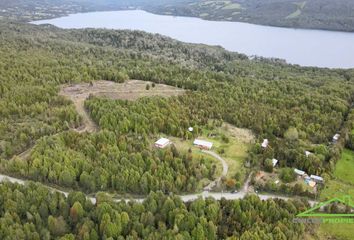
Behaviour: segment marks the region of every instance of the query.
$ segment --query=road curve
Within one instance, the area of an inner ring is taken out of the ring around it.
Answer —
[[[228,165],[224,159],[214,152],[205,150],[202,150],[202,152],[212,156],[213,157],[220,161],[222,165],[223,169],[222,173],[220,177],[211,182],[210,183],[210,184],[205,187],[204,186],[204,190],[206,190],[210,191],[214,187],[220,182],[222,177],[226,177],[226,176],[228,172]]]
[[[224,198],[228,200],[233,200],[240,199],[244,198],[247,194],[243,189],[239,192],[235,193],[216,193],[205,191],[202,193],[193,194],[185,195],[178,195],[182,200],[183,202],[187,202],[195,200],[199,198],[204,198],[211,197],[217,200]],[[9,182],[24,185],[27,181],[20,179],[1,174],[0,175],[0,182]],[[286,197],[273,194],[256,194],[262,200],[272,199],[279,198],[277,199],[289,200],[295,197]],[[132,200],[138,202],[143,202],[145,198],[128,198],[126,199],[122,198],[120,199],[117,198],[113,199],[115,202],[126,201],[130,201]],[[58,189],[41,184],[46,187],[53,192],[58,192],[64,194],[67,198],[69,192],[62,191]],[[96,203],[96,197],[90,197],[86,195],[86,198],[94,204]],[[309,201],[310,205],[313,206],[319,202],[313,201]]]

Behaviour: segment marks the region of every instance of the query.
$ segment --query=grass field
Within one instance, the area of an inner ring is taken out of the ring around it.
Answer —
[[[331,198],[339,195],[339,197],[343,195],[350,195],[354,200],[354,175],[352,174],[354,167],[354,151],[350,151],[349,149],[344,149],[341,158],[337,163],[334,175],[336,179],[331,180],[326,184],[324,189],[321,194],[321,201],[327,198]]]
[[[350,151],[349,149],[344,149],[343,153],[341,158],[336,165],[336,168],[334,174],[336,178],[346,183],[354,185],[354,176],[353,172],[354,168],[354,151]]]
[[[344,195],[350,195],[354,200],[354,176],[352,173],[354,169],[354,152],[347,149],[345,149],[342,154],[341,158],[338,162],[334,174],[336,178],[335,180],[330,180],[327,184],[326,182],[325,188],[322,192],[320,197],[321,201],[335,197],[340,197]],[[320,227],[320,234],[324,236],[323,239],[334,239],[349,240],[353,239],[354,233],[354,228],[353,224],[322,224]]]
[[[232,10],[239,9],[241,8],[241,5],[237,3],[230,3],[228,4],[221,9],[227,10],[231,10],[230,9]]]
[[[352,240],[354,235],[354,228],[353,224],[331,224],[327,223],[325,224],[321,224],[320,228],[319,229],[319,235],[322,237],[319,239],[329,239],[348,240]]]
[[[253,136],[251,132],[245,129],[240,129],[228,124],[224,124],[223,126],[215,130],[210,130],[204,129],[199,137],[201,139],[212,142],[213,146],[212,150],[221,156],[227,163],[229,167],[227,177],[233,178],[238,171],[241,175],[241,179],[243,180],[245,176],[246,171],[243,165],[244,161],[247,156],[247,151],[251,144],[253,140]],[[201,152],[197,147],[193,146],[193,139],[187,140],[182,140],[178,138],[170,137],[168,138],[173,142],[178,149],[187,151],[190,147],[194,154],[201,154],[206,157],[210,157],[210,156]],[[223,170],[220,162],[218,162],[217,169],[219,173]],[[228,142],[224,140],[223,136],[228,137]]]

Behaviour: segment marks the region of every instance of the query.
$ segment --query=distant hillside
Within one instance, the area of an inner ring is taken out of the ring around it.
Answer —
[[[147,10],[157,13],[175,15],[193,16],[211,20],[221,20],[246,22],[267,25],[286,27],[320,29],[346,31],[354,31],[354,1],[350,0],[259,0],[190,0],[188,4],[161,4],[158,6],[153,6],[147,7]]]
[[[4,0],[0,4],[0,19],[5,18],[16,20],[27,21],[41,19],[45,19],[62,16],[72,13],[94,11],[137,9],[143,9],[150,12],[161,14],[180,16],[191,16],[211,20],[234,21],[254,23],[258,24],[285,27],[319,29],[345,31],[354,31],[354,1],[350,0],[244,0],[150,0],[102,0],[100,1],[88,0]]]

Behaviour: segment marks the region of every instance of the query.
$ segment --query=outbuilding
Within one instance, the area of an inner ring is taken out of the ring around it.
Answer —
[[[335,134],[332,139],[332,140],[334,143],[338,141],[340,136],[340,134]]]
[[[268,139],[264,139],[261,145],[263,148],[267,148],[269,142]]]
[[[321,182],[321,184],[324,180],[322,177],[314,175],[311,175],[310,178],[316,182],[318,183]]]
[[[171,142],[169,139],[165,138],[161,138],[155,142],[155,147],[162,148],[164,148],[172,143]]]
[[[305,151],[306,158],[307,157],[308,157],[313,153],[309,151]]]
[[[212,148],[213,144],[212,142],[204,141],[206,140],[195,139],[193,143],[195,145],[202,149],[204,149],[208,150]]]
[[[294,171],[296,174],[301,176],[305,175],[305,172],[301,170],[295,168]]]
[[[277,159],[273,158],[272,161],[273,167],[275,167],[277,165],[278,161]]]

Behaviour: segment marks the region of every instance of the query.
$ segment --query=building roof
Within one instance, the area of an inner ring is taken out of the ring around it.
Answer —
[[[203,146],[209,148],[211,148],[213,144],[213,143],[206,141],[198,139],[195,139],[193,143],[195,145]]]
[[[307,157],[312,154],[311,152],[307,151],[305,151],[305,154]]]
[[[165,145],[171,142],[170,141],[170,140],[166,138],[161,138],[155,142],[155,144],[160,145]]]
[[[295,168],[294,171],[294,172],[299,175],[303,175],[306,173],[303,171]]]
[[[319,176],[313,175],[312,175],[309,177],[315,180],[322,181],[323,181],[323,178]]]
[[[266,148],[268,145],[268,141],[269,143],[268,139],[264,139],[262,144],[260,145],[264,148]]]
[[[333,136],[333,140],[338,140],[340,136],[340,134],[336,134]]]
[[[277,159],[273,158],[272,161],[273,167],[275,167],[277,165],[278,161]]]
[[[194,130],[193,127],[189,127],[188,130],[190,132],[192,132]]]

